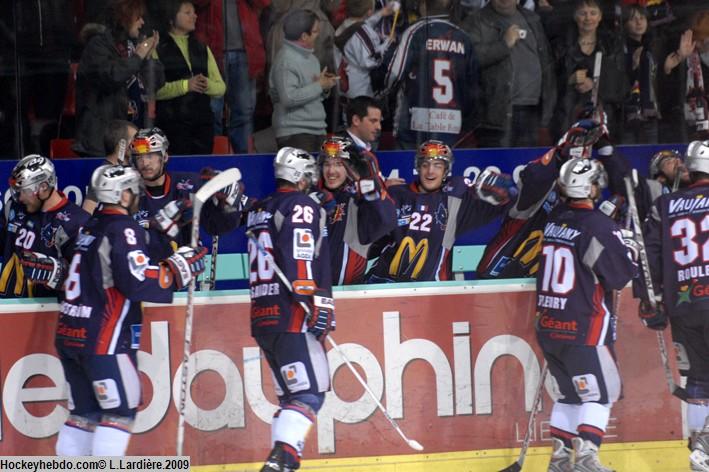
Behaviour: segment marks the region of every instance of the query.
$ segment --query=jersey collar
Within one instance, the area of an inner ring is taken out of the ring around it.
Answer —
[[[162,193],[159,195],[155,195],[150,192],[148,188],[154,189],[160,186],[151,187],[147,186],[146,187],[145,195],[152,199],[159,199],[165,196],[168,192],[170,188],[171,182],[171,178],[169,174],[165,172],[165,178],[164,182],[162,186]]]
[[[68,198],[61,191],[55,190],[61,198],[61,200],[53,207],[45,211],[47,213],[58,211],[60,209],[68,203]]]

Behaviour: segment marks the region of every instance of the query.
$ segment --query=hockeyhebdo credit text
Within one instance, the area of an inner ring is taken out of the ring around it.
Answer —
[[[50,456],[38,457],[16,456],[5,456],[0,458],[0,471],[11,471],[32,472],[77,470],[92,471],[190,471],[190,458],[186,456],[162,457],[140,457],[136,456],[116,457],[71,457],[61,458]]]

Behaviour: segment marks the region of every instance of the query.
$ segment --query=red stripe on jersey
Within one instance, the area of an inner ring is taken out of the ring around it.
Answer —
[[[122,312],[125,302],[125,296],[118,291],[114,286],[105,290],[107,300],[105,306],[102,320],[98,335],[95,354],[108,354],[109,347],[117,324]]]
[[[597,284],[593,295],[592,304],[593,310],[590,321],[586,341],[586,345],[598,345],[605,321],[606,311],[603,305],[604,292],[601,284]]]
[[[309,279],[308,275],[307,266],[307,261],[303,260],[297,260],[297,279],[301,280],[308,279]]]
[[[443,281],[451,279],[451,274],[449,268],[448,260],[450,256],[450,250],[444,248],[441,261],[441,265],[439,269],[438,280]]]
[[[564,430],[554,427],[550,427],[550,432],[553,436],[566,439],[571,439],[577,436],[576,435],[576,434],[568,432]]]
[[[589,434],[603,438],[603,437],[605,433],[604,431],[594,426],[586,424],[582,424],[577,427],[578,432],[581,433],[585,433]]]
[[[291,306],[291,313],[290,322],[287,331],[295,333],[301,332],[302,328],[305,318],[305,311],[303,307],[297,302],[293,302]]]
[[[350,284],[356,281],[360,281],[366,269],[367,260],[351,249],[348,252],[348,258],[345,269],[343,284]]]

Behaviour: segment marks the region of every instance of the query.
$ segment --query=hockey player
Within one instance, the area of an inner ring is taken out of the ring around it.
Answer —
[[[140,198],[139,211],[133,216],[150,233],[149,254],[153,259],[161,260],[169,256],[176,248],[190,241],[191,206],[190,195],[198,190],[203,180],[207,180],[213,176],[214,171],[208,168],[203,169],[203,176],[192,173],[173,173],[167,171],[168,151],[169,143],[164,133],[158,128],[141,129],[134,137],[130,145],[132,163],[142,176],[145,187],[145,194]],[[240,224],[240,187],[235,182],[204,204],[201,218],[202,226],[210,235],[222,234],[232,230]]]
[[[383,248],[375,265],[368,276],[368,283],[450,280],[452,275],[451,250],[456,239],[459,235],[490,222],[508,211],[513,211],[522,214],[535,211],[554,182],[558,171],[548,165],[549,161],[530,163],[521,174],[524,190],[514,207],[512,197],[516,191],[510,177],[486,171],[480,174],[475,183],[459,176],[449,177],[454,161],[450,147],[439,141],[431,140],[423,143],[416,152],[415,165],[419,179],[409,185],[390,186],[388,190],[396,205],[397,228],[375,245]]]
[[[451,22],[448,13],[451,0],[425,0],[418,3],[422,18],[405,31],[390,63],[385,80],[386,89],[381,95],[386,98],[398,89],[396,113],[394,119],[394,133],[400,146],[405,149],[415,149],[417,145],[428,139],[437,139],[451,146],[463,138],[466,131],[472,128],[471,123],[476,107],[478,65],[472,42],[467,33]]]
[[[70,254],[73,242],[79,229],[86,221],[89,215],[71,201],[57,189],[57,179],[53,163],[45,157],[34,154],[22,158],[14,168],[9,180],[13,200],[4,208],[7,224],[2,224],[3,256],[2,272],[0,276],[0,297],[54,297],[61,295],[61,285],[66,274],[67,258]]]
[[[706,201],[709,190],[709,141],[695,141],[689,144],[686,154],[686,167],[689,172],[691,183],[687,188],[661,196],[654,204],[646,221],[645,238],[657,308],[654,312],[646,308],[641,314],[644,324],[651,329],[665,329],[669,318],[673,340],[678,356],[678,366],[682,375],[687,377],[686,390],[690,397],[687,406],[687,424],[691,435],[690,446],[693,450],[690,456],[692,471],[709,471],[709,336],[709,297],[704,289],[709,283],[709,274],[706,270],[706,262],[709,258],[707,250],[707,222],[709,218],[709,206]],[[644,306],[650,307],[646,300]]]
[[[550,421],[553,449],[549,472],[611,472],[599,462],[598,453],[607,425],[612,404],[620,398],[621,382],[614,358],[613,346],[615,339],[615,315],[612,311],[612,291],[622,289],[636,273],[636,267],[618,226],[610,217],[593,208],[608,178],[599,161],[573,157],[561,167],[559,181],[561,195],[566,199],[553,210],[545,226],[540,259],[540,269],[537,273],[537,303],[536,324],[537,338],[551,373],[559,387],[561,398],[554,403]],[[628,240],[628,245],[635,247],[632,240]]]
[[[318,163],[321,171],[320,186],[332,193],[331,210],[327,211],[327,230],[332,267],[332,281],[334,285],[344,285],[362,283],[367,264],[367,256],[370,245],[393,230],[396,225],[396,213],[393,200],[389,197],[384,184],[381,179],[376,157],[366,150],[358,151],[352,142],[345,138],[327,138],[322,145]]]
[[[137,171],[128,167],[106,165],[93,172],[92,183],[100,206],[78,235],[65,287],[65,299],[61,306],[55,342],[70,390],[69,417],[60,429],[55,452],[61,456],[121,456],[125,454],[141,395],[136,355],[139,344],[142,315],[141,302],[171,302],[173,291],[188,284],[190,280],[204,270],[205,248],[182,247],[158,265],[153,265],[147,253],[146,232],[130,215],[136,210],[142,180]]]
[[[328,362],[322,343],[328,332],[335,327],[328,246],[326,238],[324,210],[306,194],[318,181],[317,161],[306,152],[285,146],[273,159],[277,190],[255,204],[248,214],[247,234],[251,234],[249,243],[251,306],[251,332],[264,354],[275,378],[280,407],[275,415],[271,426],[273,446],[261,472],[286,472],[298,469],[305,439],[330,387]],[[292,286],[292,292],[275,272],[277,265]]]

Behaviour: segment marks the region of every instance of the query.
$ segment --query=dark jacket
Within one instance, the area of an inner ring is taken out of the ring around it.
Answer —
[[[471,37],[480,66],[480,76],[482,108],[481,126],[487,128],[504,129],[512,112],[513,67],[510,50],[503,39],[506,29],[497,22],[498,15],[489,3],[488,5],[465,19],[463,28]],[[556,81],[553,56],[539,17],[534,12],[518,7],[518,11],[525,19],[530,28],[529,34],[533,35],[537,42],[537,53],[542,71],[542,88],[541,103],[542,107],[541,126],[546,128],[551,120],[556,100]]]
[[[591,91],[581,94],[576,91],[575,85],[569,83],[569,78],[575,71],[586,69],[588,77],[592,78],[596,51],[602,51],[602,58],[598,97],[608,115],[610,133],[618,132],[622,118],[622,106],[629,89],[626,78],[625,69],[625,54],[621,37],[615,37],[607,31],[598,29],[596,49],[588,56],[582,53],[579,47],[575,24],[564,41],[559,43],[555,49],[558,84],[558,97],[554,121],[557,127],[557,132],[561,134],[578,119],[578,113],[586,104],[591,102]]]
[[[76,141],[72,149],[81,154],[95,156],[105,156],[103,141],[104,130],[112,119],[126,119],[128,112],[127,82],[133,75],[141,75],[148,90],[155,91],[165,83],[163,65],[157,60],[149,59],[143,60],[139,56],[121,57],[110,31],[100,26],[88,40],[80,61],[77,77],[76,107],[77,111],[77,128]],[[153,76],[153,83],[149,85],[145,82],[148,76]]]

